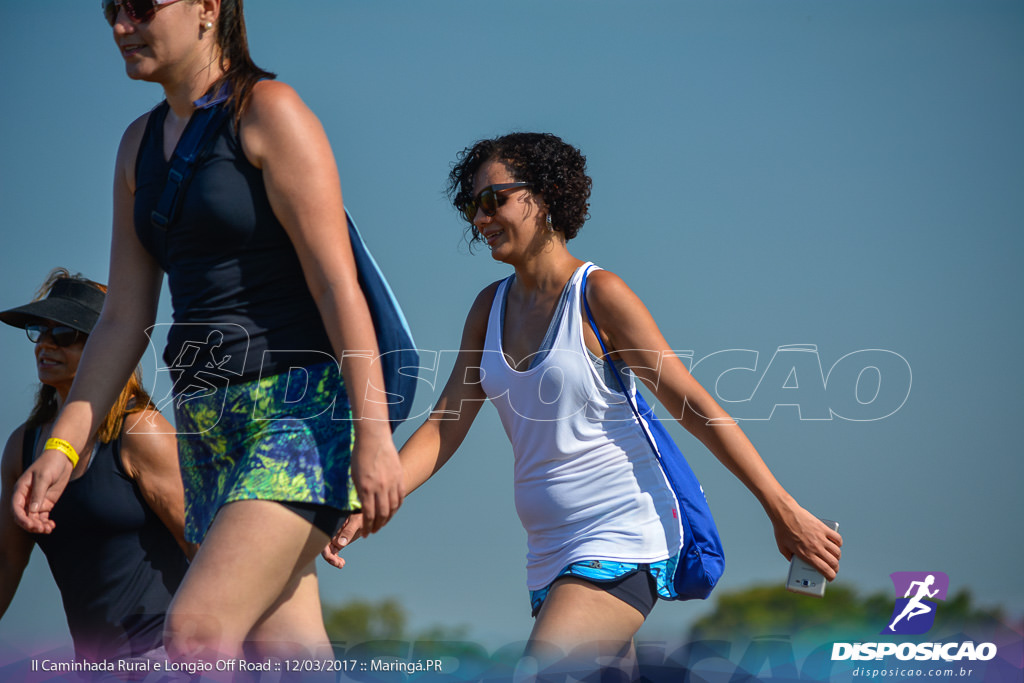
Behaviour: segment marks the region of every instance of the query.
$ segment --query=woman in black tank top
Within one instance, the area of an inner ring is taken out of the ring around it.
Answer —
[[[161,648],[165,612],[187,568],[183,530],[183,496],[172,426],[155,411],[137,373],[132,376],[75,467],[65,494],[48,514],[53,527],[50,533],[29,534],[16,524],[9,504],[0,509],[0,616],[7,610],[35,544],[43,550],[61,595],[77,658],[95,661],[136,658]],[[35,302],[0,313],[2,322],[24,329],[35,344],[36,367],[41,384],[31,416],[8,439],[2,459],[3,500],[9,500],[16,478],[32,463],[52,431],[54,417],[67,398],[87,338],[103,305],[104,287],[61,269],[52,272]]]
[[[161,84],[166,98],[148,136],[149,112],[130,124],[121,141],[115,171],[110,293],[67,403],[54,424],[52,435],[81,450],[100,412],[145,351],[165,273],[170,287],[176,324],[168,336],[172,368],[199,368],[213,401],[233,406],[231,433],[216,411],[182,386],[182,403],[200,408],[183,416],[207,425],[178,437],[186,490],[186,535],[202,544],[168,614],[164,641],[172,659],[213,661],[250,655],[307,659],[334,658],[322,619],[315,563],[340,519],[350,510],[362,510],[368,534],[379,531],[403,502],[401,465],[392,439],[373,323],[359,283],[348,236],[336,163],[322,125],[291,88],[256,66],[249,55],[241,0],[211,0],[155,3],[148,0],[105,0],[103,8],[129,78]],[[309,357],[318,357],[318,396],[336,397],[336,402],[285,421],[277,412],[263,423],[297,424],[326,414],[308,433],[258,435],[252,410],[240,407],[295,366],[314,372]],[[163,190],[149,171],[171,162],[179,140],[187,141],[213,107],[229,113],[208,156],[197,161],[176,220],[160,222]],[[46,507],[61,496],[70,475],[69,457],[46,449],[14,486],[15,518],[28,531],[47,531]],[[256,482],[268,462],[275,475]],[[271,358],[269,367],[245,359]],[[293,363],[287,352],[308,359]]]

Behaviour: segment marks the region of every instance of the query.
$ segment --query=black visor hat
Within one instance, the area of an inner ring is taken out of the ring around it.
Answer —
[[[0,312],[0,321],[12,326],[24,329],[31,322],[42,319],[65,325],[89,335],[98,320],[105,297],[104,293],[89,283],[65,277],[55,282],[46,298],[21,306]]]

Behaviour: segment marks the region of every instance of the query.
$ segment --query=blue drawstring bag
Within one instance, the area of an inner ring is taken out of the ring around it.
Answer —
[[[404,314],[387,281],[363,241],[354,222],[346,209],[346,215],[352,251],[356,262],[359,283],[366,298],[375,329],[386,391],[392,432],[403,421],[409,417],[416,387],[419,356]]]
[[[684,537],[672,583],[676,600],[705,599],[710,594],[724,570],[724,553],[717,529],[702,487],[680,450],[638,390],[631,397],[618,369],[609,362],[621,388],[674,494]],[[583,300],[588,320],[606,357],[608,352],[603,343],[586,298],[586,277],[593,265],[584,272],[582,288],[584,293]]]

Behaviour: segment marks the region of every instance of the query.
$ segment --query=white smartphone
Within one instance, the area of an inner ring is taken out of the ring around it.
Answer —
[[[801,559],[794,555],[791,561],[786,587],[790,591],[819,597],[823,597],[828,582],[819,571]],[[822,519],[821,521],[835,531],[838,531],[839,526],[838,522]]]

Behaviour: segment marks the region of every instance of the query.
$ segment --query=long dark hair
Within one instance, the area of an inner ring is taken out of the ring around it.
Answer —
[[[142,385],[141,370],[137,367],[98,429],[96,438],[103,443],[108,443],[121,434],[125,417],[133,413],[155,408],[150,396]],[[36,395],[35,404],[26,423],[26,429],[34,429],[55,420],[58,412],[57,392],[55,388],[42,383]],[[56,282],[63,279],[71,279],[86,283],[105,293],[107,289],[104,285],[88,279],[79,274],[72,275],[66,268],[55,268],[49,275],[37,293],[33,301],[45,299]]]
[[[216,28],[216,40],[221,52],[221,65],[225,72],[216,88],[227,82],[232,88],[226,105],[234,108],[237,123],[251,96],[252,88],[259,80],[276,78],[276,74],[262,69],[255,64],[250,56],[244,17],[243,0],[222,0],[220,14]]]

